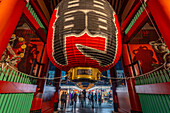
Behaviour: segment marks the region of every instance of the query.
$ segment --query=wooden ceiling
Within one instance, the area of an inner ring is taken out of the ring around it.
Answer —
[[[122,23],[125,19],[134,6],[135,5],[140,1],[138,0],[108,0],[108,1],[112,6],[116,13],[117,14],[120,25],[122,24]],[[62,1],[60,0],[32,0],[37,4],[44,14],[48,21],[50,21],[50,18],[54,9],[59,3],[60,2]]]

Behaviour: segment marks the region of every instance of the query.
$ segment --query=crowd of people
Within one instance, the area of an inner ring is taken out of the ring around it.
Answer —
[[[79,99],[80,105],[81,108],[86,107],[86,97],[88,100],[88,105],[91,105],[92,108],[94,108],[94,104],[97,104],[98,103],[100,107],[101,103],[102,97],[101,93],[96,94],[98,93],[93,94],[93,92],[89,92],[87,96],[86,93],[86,91],[84,90],[78,93],[78,94],[75,92],[71,93],[70,96],[70,106],[75,107],[76,107],[77,100]],[[61,95],[60,99],[61,101],[61,109],[66,108],[67,100],[67,96],[66,92],[63,92]]]

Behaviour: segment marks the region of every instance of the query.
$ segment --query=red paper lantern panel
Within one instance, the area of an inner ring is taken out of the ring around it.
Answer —
[[[117,17],[114,11],[109,3],[105,0],[62,0],[60,4],[57,6],[52,15],[49,27],[47,42],[47,50],[49,58],[54,65],[58,68],[62,70],[67,71],[73,67],[90,67],[97,68],[101,71],[107,70],[116,64],[120,57],[121,53],[121,47],[122,49],[121,41],[120,30]]]

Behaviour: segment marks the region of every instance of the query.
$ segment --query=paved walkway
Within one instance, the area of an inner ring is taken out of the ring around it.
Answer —
[[[67,104],[67,105],[66,109],[61,110],[59,107],[58,112],[53,112],[56,113],[112,113],[113,109],[113,104],[111,103],[106,103],[106,102],[101,104],[101,106],[100,106],[96,103],[94,103],[94,107],[93,109],[91,105],[88,105],[88,101],[86,104],[86,107],[80,107],[80,103],[78,101],[76,107],[71,106]]]

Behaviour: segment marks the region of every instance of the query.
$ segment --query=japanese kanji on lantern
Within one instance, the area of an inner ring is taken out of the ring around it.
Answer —
[[[54,65],[61,70],[68,71],[72,68],[81,67],[87,67],[96,68],[102,71],[107,70],[116,64],[120,57],[121,53],[121,47],[122,49],[120,31],[118,20],[116,15],[110,4],[105,0],[62,0],[58,6],[57,6],[53,12],[49,26],[48,36],[47,41],[47,50],[49,58]]]

